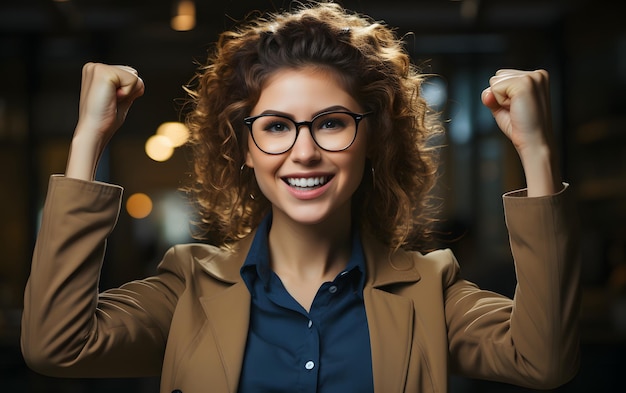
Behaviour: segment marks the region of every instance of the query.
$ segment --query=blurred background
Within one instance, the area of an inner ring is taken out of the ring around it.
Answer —
[[[515,280],[501,204],[501,194],[525,185],[518,159],[478,98],[497,68],[548,69],[552,79],[553,114],[565,180],[571,183],[577,198],[583,231],[581,249],[583,254],[582,367],[577,377],[557,392],[623,392],[626,367],[626,151],[626,30],[617,3],[606,0],[384,0],[345,0],[341,4],[396,27],[405,38],[409,52],[424,72],[434,74],[423,87],[425,96],[447,121],[447,135],[442,141],[441,181],[437,192],[443,201],[441,246],[454,248],[466,276],[483,286],[512,296]],[[190,241],[189,208],[179,189],[189,177],[189,153],[184,146],[185,130],[178,124],[184,89],[220,32],[253,10],[273,10],[290,6],[285,0],[133,0],[0,0],[0,251],[0,391],[15,392],[157,392],[157,378],[118,380],[68,380],[43,377],[26,369],[18,347],[23,290],[29,273],[31,255],[49,175],[63,172],[70,139],[76,122],[82,65],[89,60],[137,67],[146,84],[146,95],[136,102],[126,122],[105,153],[97,179],[125,186],[123,207],[116,231],[112,234],[101,280],[102,290],[150,274],[171,244]],[[453,377],[452,392],[520,392],[524,389]]]

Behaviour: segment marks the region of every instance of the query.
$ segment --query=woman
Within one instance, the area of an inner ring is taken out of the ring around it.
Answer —
[[[428,239],[430,216],[427,195],[434,181],[435,161],[426,143],[441,128],[431,121],[419,88],[422,79],[390,28],[326,2],[260,19],[222,35],[206,66],[200,69],[188,121],[193,134],[195,181],[192,190],[205,230],[219,235],[219,247],[202,244],[178,245],[168,251],[154,276],[98,294],[98,278],[108,234],[114,229],[122,188],[93,181],[99,155],[123,121],[132,102],[144,92],[143,82],[133,68],[90,63],[84,66],[80,111],[65,175],[52,177],[25,297],[22,338],[23,354],[31,368],[55,376],[102,377],[161,375],[161,392],[259,392],[274,391],[409,392],[446,391],[449,373],[543,388],[558,386],[574,376],[578,362],[577,319],[577,266],[569,190],[560,181],[552,146],[547,72],[540,71],[499,70],[481,97],[520,155],[528,186],[503,198],[519,280],[515,300],[485,291],[459,278],[459,267],[450,251],[418,252]]]

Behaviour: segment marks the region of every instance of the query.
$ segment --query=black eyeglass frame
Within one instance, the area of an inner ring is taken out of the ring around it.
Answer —
[[[300,129],[303,126],[307,126],[316,145],[322,150],[330,152],[339,152],[344,151],[351,147],[357,137],[359,123],[366,117],[372,114],[374,112],[366,112],[361,114],[348,111],[335,111],[320,112],[309,121],[303,121],[297,122],[292,118],[286,115],[270,113],[264,113],[256,116],[252,116],[244,118],[243,121],[248,128],[253,141],[259,150],[266,154],[273,155],[277,155],[282,154],[290,150],[295,144],[299,135]],[[323,116],[330,115],[336,113],[347,114],[353,118],[355,122],[355,130],[353,138],[346,147],[336,150],[332,150],[322,147],[316,139],[315,134],[312,130],[312,126],[316,119]],[[252,129],[253,124],[257,119],[270,116],[279,117],[288,120],[294,124],[296,128],[295,132],[296,134],[293,142],[289,147],[282,151],[278,152],[267,152],[260,147],[255,139]]]

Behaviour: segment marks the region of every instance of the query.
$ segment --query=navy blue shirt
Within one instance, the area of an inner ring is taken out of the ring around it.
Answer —
[[[245,262],[241,269],[241,275],[251,294],[252,300],[249,330],[239,387],[239,393],[258,392],[320,392],[324,393],[373,392],[373,384],[370,339],[363,298],[363,289],[365,281],[365,261],[359,234],[355,230],[352,236],[352,255],[345,269],[333,281],[322,284],[317,293],[308,312],[287,292],[280,279],[270,268],[268,237],[271,220],[271,215],[264,219],[258,229]]]

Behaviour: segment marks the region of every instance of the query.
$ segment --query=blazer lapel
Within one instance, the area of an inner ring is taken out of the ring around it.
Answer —
[[[212,295],[201,297],[200,301],[207,318],[208,324],[215,341],[227,381],[229,392],[235,393],[238,385],[247,339],[249,323],[251,296],[248,289],[242,280],[239,271],[242,266],[255,233],[251,235],[237,243],[236,248],[231,250],[213,254],[211,258],[198,261],[205,271],[215,279],[232,285],[221,291],[215,291]]]
[[[364,297],[371,342],[374,391],[388,393],[403,392],[408,375],[409,358],[413,340],[415,317],[414,305],[411,299],[393,294],[384,290],[386,286],[403,283],[413,283],[420,280],[420,276],[415,267],[412,258],[406,253],[401,251],[391,254],[389,249],[372,238],[364,238],[364,248],[368,272],[368,277],[364,292]]]
[[[206,314],[210,329],[214,337],[228,383],[230,393],[236,392],[239,380],[247,338],[249,324],[250,304],[250,293],[243,282],[239,282],[214,296],[199,299]]]
[[[369,287],[364,290],[364,297],[370,334],[373,373],[374,391],[388,393],[402,392],[406,382],[411,344],[413,339],[413,322],[414,312],[411,300]]]

